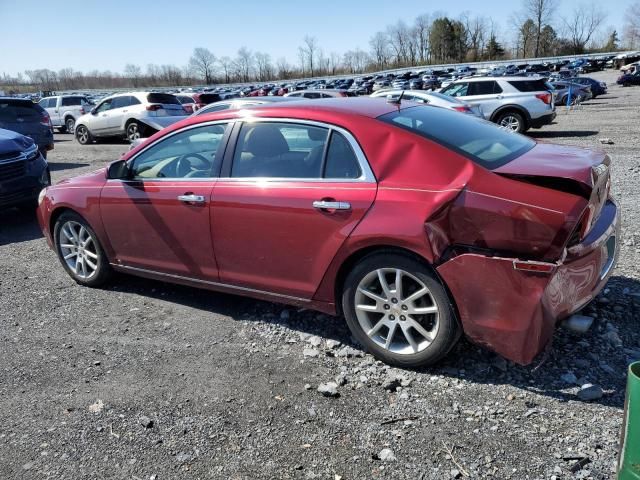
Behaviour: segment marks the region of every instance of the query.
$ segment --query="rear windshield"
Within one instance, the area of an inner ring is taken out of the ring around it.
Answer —
[[[149,103],[170,104],[176,104],[180,105],[180,103],[176,97],[172,94],[158,93],[149,93],[147,96],[147,100]]]
[[[219,101],[221,100],[221,98],[219,94],[209,94],[203,93],[205,94],[200,94],[199,99],[201,103],[207,104]]]
[[[0,102],[0,121],[7,122],[15,122],[19,119],[22,121],[40,121],[43,109],[40,106],[29,101],[19,101],[2,99]]]
[[[515,80],[507,82],[518,90],[522,92],[533,92],[544,91],[548,90],[544,79],[538,79],[534,80]]]
[[[489,122],[446,109],[418,106],[407,108],[380,116],[378,119],[406,130],[438,143],[465,156],[484,168],[492,170],[500,167],[535,147],[535,142],[525,136],[501,128]]]

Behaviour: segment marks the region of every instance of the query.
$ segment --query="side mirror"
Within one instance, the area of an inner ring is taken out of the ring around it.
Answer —
[[[94,107],[90,110],[90,112],[92,115],[96,115],[97,113],[97,109],[98,108]]]
[[[110,164],[107,171],[107,179],[128,179],[130,176],[130,171],[127,162],[124,160],[119,160]]]

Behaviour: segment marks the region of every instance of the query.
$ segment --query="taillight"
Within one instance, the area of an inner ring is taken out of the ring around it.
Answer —
[[[80,114],[84,114],[86,113],[84,108],[82,107],[80,107]]]
[[[549,93],[542,93],[540,94],[536,94],[535,96],[544,103],[550,105],[551,103],[552,95]]]
[[[453,109],[459,112],[466,113],[470,113],[472,112],[470,108],[466,106],[454,106]]]
[[[163,108],[164,107],[160,104],[151,104],[146,106],[146,110],[149,111],[157,111]]]
[[[53,129],[51,120],[49,114],[45,111],[41,113],[41,120],[40,122],[41,124],[50,128]]]

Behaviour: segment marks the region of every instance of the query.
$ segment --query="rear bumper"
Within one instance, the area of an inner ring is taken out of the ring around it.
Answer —
[[[489,348],[509,359],[521,364],[528,364],[543,350],[550,340],[558,321],[569,316],[589,303],[605,285],[617,260],[620,231],[620,215],[618,207],[613,200],[608,200],[598,220],[582,243],[568,250],[565,258],[555,264],[548,264],[553,267],[551,273],[537,273],[514,269],[514,258],[489,257],[475,254],[463,254],[441,265],[437,270],[447,285],[455,301],[465,334],[473,341]]]
[[[540,128],[551,123],[556,118],[556,111],[551,112],[538,118],[531,118],[530,123],[530,128]]]

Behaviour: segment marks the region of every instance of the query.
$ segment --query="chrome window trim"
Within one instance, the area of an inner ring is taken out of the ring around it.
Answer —
[[[155,275],[170,278],[208,285],[215,287],[224,288],[259,294],[292,300],[302,302],[308,303],[312,300],[309,299],[282,294],[246,287],[223,283],[204,280],[196,278],[161,272],[142,268],[115,263],[110,263],[110,265],[117,268]]]
[[[236,119],[245,123],[256,123],[260,122],[271,123],[289,123],[312,126],[333,130],[341,134],[345,137],[355,154],[362,173],[360,177],[347,179],[339,178],[324,178],[314,177],[310,178],[298,177],[219,177],[218,180],[228,182],[288,182],[311,183],[378,183],[365,155],[359,144],[353,135],[347,130],[341,127],[328,123],[316,121],[284,117],[255,117],[247,116]]]
[[[133,156],[127,160],[127,164],[130,168],[137,157],[151,148],[157,145],[163,141],[175,135],[192,129],[211,125],[222,124],[228,124],[228,128],[232,128],[237,119],[227,119],[225,120],[216,120],[192,124],[176,130],[156,140],[139,151]],[[197,177],[192,178],[188,177],[180,178],[153,178],[143,179],[139,178],[125,179],[108,179],[107,181],[116,180],[122,182],[129,182],[134,181],[139,182],[150,181],[154,181],[166,182],[171,181],[175,182],[192,181],[209,181],[216,180],[220,177]]]

